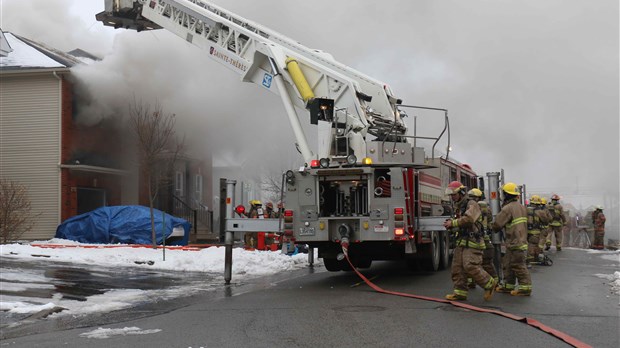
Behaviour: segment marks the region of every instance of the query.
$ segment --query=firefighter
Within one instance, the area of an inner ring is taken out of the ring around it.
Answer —
[[[258,216],[263,214],[262,209],[262,205],[261,201],[257,200],[251,200],[249,201],[250,207],[249,211],[246,214],[248,218],[258,218],[260,217]]]
[[[591,249],[604,249],[604,238],[605,230],[604,232],[606,218],[603,213],[603,208],[601,205],[597,205],[595,210],[592,214],[592,219],[594,227],[594,241]]]
[[[265,205],[264,217],[267,218],[277,218],[276,213],[273,208],[274,208],[273,203],[268,201]],[[274,239],[275,234],[271,233],[266,233],[264,239],[265,237],[265,242],[266,248],[270,249],[272,245],[275,241],[275,237]]]
[[[559,203],[560,197],[556,194],[551,197],[552,203],[548,206],[548,210],[552,218],[549,224],[550,228],[546,239],[546,243],[545,250],[550,250],[552,242],[551,244],[552,235],[555,235],[556,247],[557,252],[562,250],[563,231],[563,227],[567,224],[566,217],[564,214],[563,207]]]
[[[497,283],[494,278],[485,271],[481,266],[483,254],[485,247],[479,220],[481,213],[479,205],[475,200],[468,197],[465,186],[461,183],[457,181],[452,181],[446,189],[446,194],[450,196],[454,206],[454,218],[444,221],[444,227],[452,232],[457,234],[451,273],[454,284],[454,289],[452,294],[445,295],[447,300],[466,300],[468,295],[468,290],[467,279],[469,275],[480,287],[485,288],[484,299],[488,301],[492,296]]]
[[[528,255],[526,261],[529,268],[532,262],[538,262],[538,257],[541,253],[540,242],[540,238],[542,226],[548,223],[551,219],[550,214],[542,203],[541,197],[537,195],[533,195],[530,200],[530,203],[527,208],[528,219],[527,224],[528,234],[527,238],[528,244]]]
[[[519,194],[516,184],[509,182],[502,187],[504,198],[502,209],[496,216],[492,224],[492,229],[498,231],[505,227],[505,233],[506,253],[504,259],[504,284],[497,287],[496,292],[509,293],[514,296],[531,296],[532,284],[530,274],[526,266],[526,255],[528,247],[527,240],[527,210],[519,201]],[[515,286],[518,280],[518,288]]]
[[[276,218],[276,213],[274,210],[273,203],[271,202],[267,202],[266,204],[266,208],[264,213],[265,218]]]
[[[250,200],[249,202],[250,208],[246,215],[249,218],[263,218],[263,212],[262,205],[261,201],[257,200]],[[246,248],[255,248],[257,244],[256,239],[255,233],[249,232],[244,234],[244,240]]]
[[[539,250],[543,250],[544,247],[545,249],[545,244],[547,237],[549,234],[549,222],[551,218],[550,213],[549,214],[549,221],[547,222],[541,222],[541,231],[539,239]],[[548,202],[546,198],[541,196],[541,199],[540,197],[542,207],[543,207],[546,211],[548,207]]]
[[[495,279],[496,283],[500,281],[493,263],[494,255],[495,251],[490,238],[491,233],[490,224],[492,221],[492,214],[487,202],[484,199],[484,193],[476,187],[467,192],[470,198],[478,202],[481,210],[481,215],[479,219],[482,228],[483,238],[485,244],[485,248],[483,252],[482,263],[482,268]],[[468,278],[468,284],[469,288],[475,288],[475,284],[471,278]]]

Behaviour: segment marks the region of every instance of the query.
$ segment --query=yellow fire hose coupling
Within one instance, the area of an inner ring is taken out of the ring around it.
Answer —
[[[287,69],[304,102],[314,98],[314,94],[303,73],[296,59],[291,57],[288,57],[285,62],[286,62]]]

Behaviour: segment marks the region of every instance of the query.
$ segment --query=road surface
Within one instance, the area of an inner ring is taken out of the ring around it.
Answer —
[[[152,303],[129,310],[63,323],[44,321],[18,333],[25,336],[2,339],[1,347],[314,347],[453,347],[568,347],[566,343],[536,328],[492,314],[473,312],[445,304],[377,293],[364,285],[354,273],[332,273],[318,267],[256,280],[249,284],[231,286],[207,293],[166,303]],[[490,302],[483,301],[481,288],[471,291],[467,303],[535,319],[594,347],[620,347],[619,297],[612,293],[607,280],[599,278],[594,274],[612,274],[619,269],[619,262],[580,250],[567,249],[559,253],[551,253],[555,263],[550,267],[536,266],[532,271],[534,288],[532,297],[515,297],[497,293]],[[383,289],[441,298],[452,290],[449,271],[428,274],[411,272],[397,263],[382,262],[363,272]],[[107,338],[95,338],[99,328],[114,329]]]

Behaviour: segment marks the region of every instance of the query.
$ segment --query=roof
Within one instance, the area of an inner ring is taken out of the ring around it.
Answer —
[[[100,60],[102,59],[98,57],[91,53],[78,48],[68,52],[67,53],[75,57],[82,58],[87,58],[91,60],[96,61]]]
[[[8,43],[4,34],[0,29],[0,56],[2,57],[6,57],[12,50],[12,49]]]
[[[9,32],[3,33],[8,44],[12,50],[5,56],[0,56],[0,71],[15,70],[50,69],[67,69],[81,62],[70,55],[36,42],[16,35]]]

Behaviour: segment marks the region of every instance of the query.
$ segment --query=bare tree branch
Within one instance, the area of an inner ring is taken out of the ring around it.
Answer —
[[[33,214],[30,201],[27,194],[27,187],[9,179],[0,178],[0,236],[2,244],[13,242],[20,238],[23,234],[31,230],[34,226],[36,218],[39,214]]]
[[[156,233],[154,223],[153,205],[161,187],[172,185],[174,165],[179,155],[183,150],[185,141],[177,142],[175,134],[175,128],[176,114],[165,114],[161,105],[156,101],[151,112],[151,106],[145,103],[136,101],[135,97],[129,108],[129,123],[136,136],[141,171],[147,183],[151,217],[152,245],[156,248]]]

